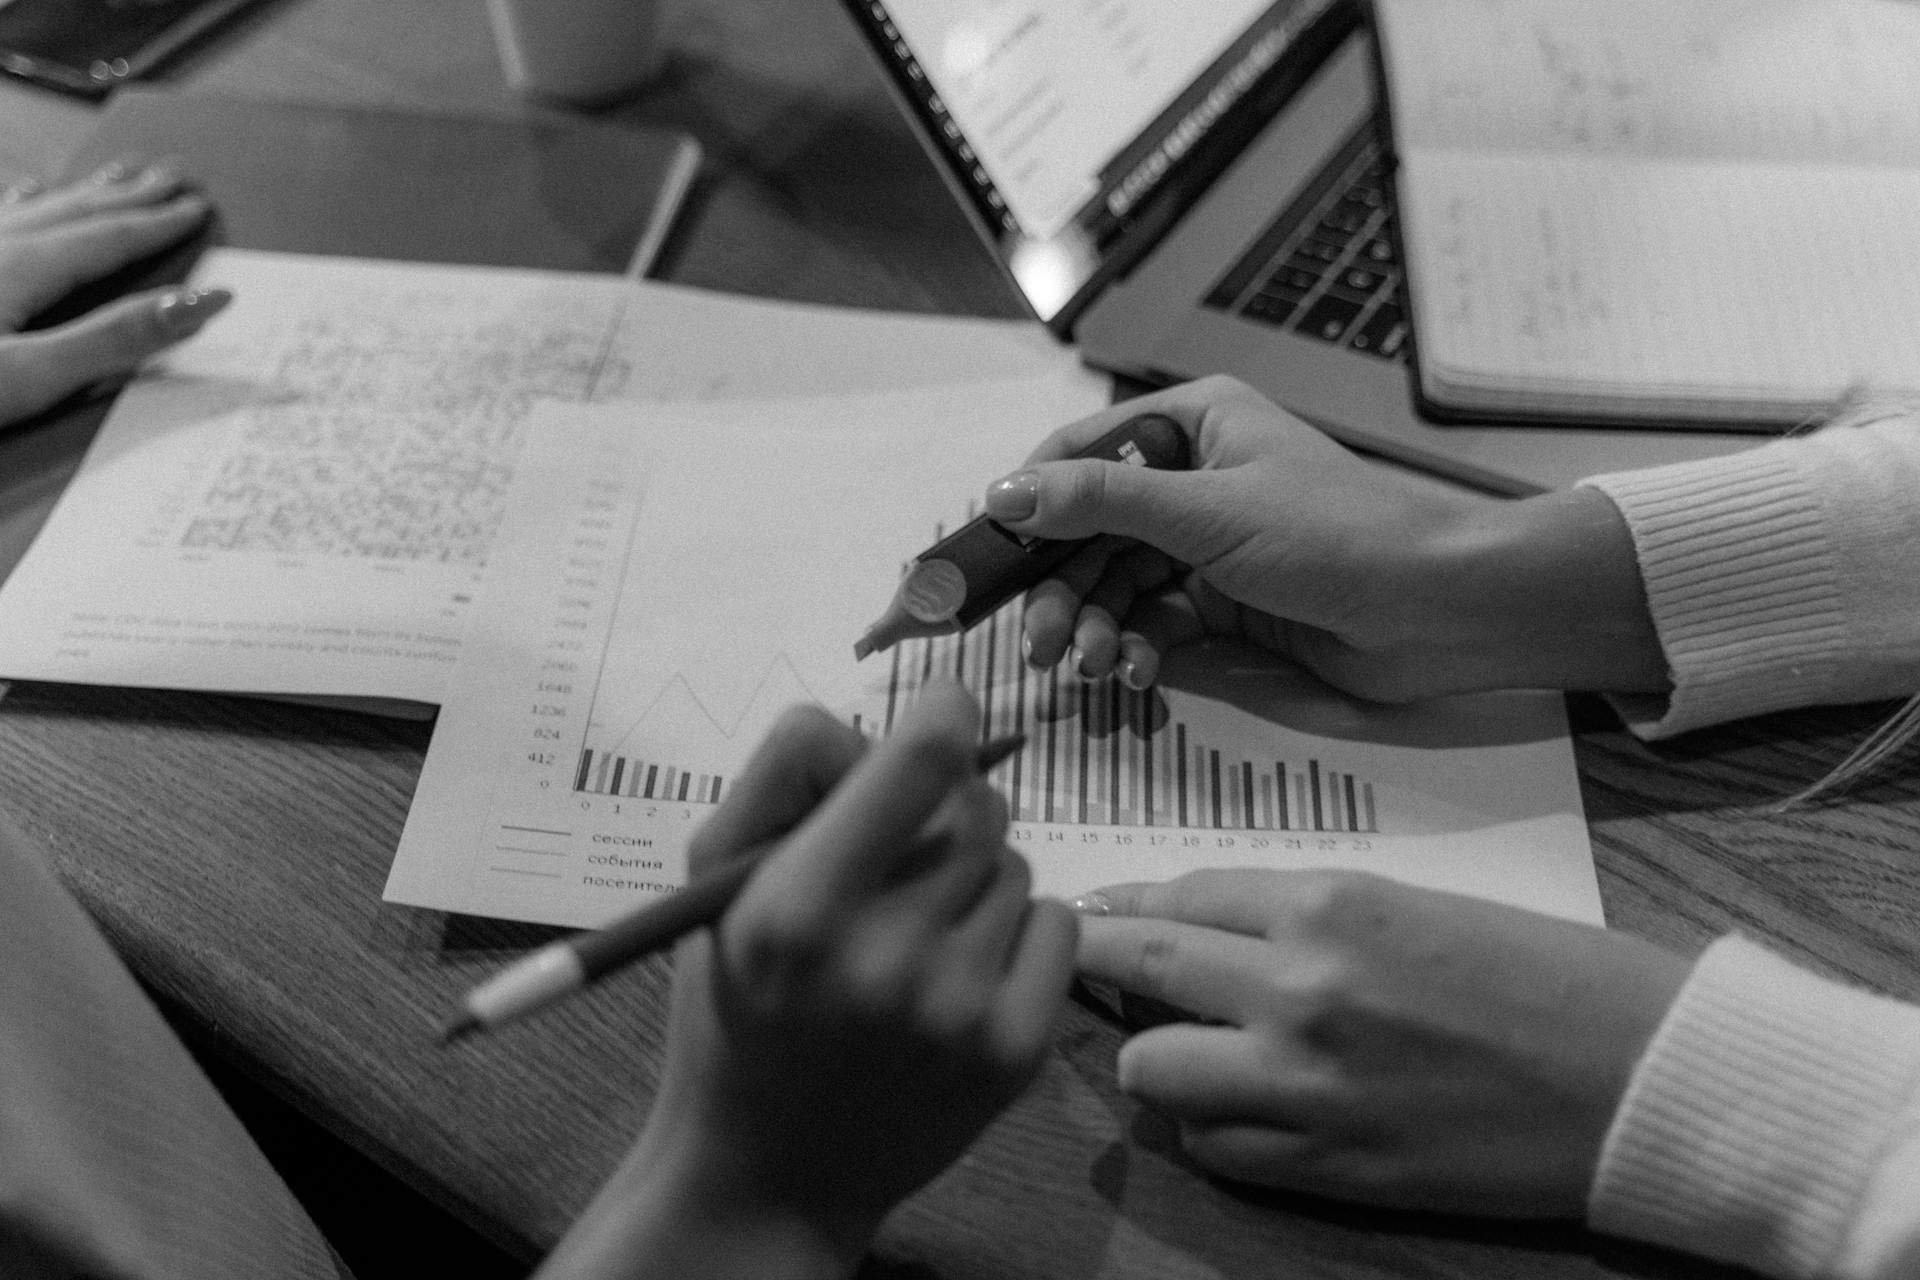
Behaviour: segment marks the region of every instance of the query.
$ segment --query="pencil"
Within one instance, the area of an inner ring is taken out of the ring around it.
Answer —
[[[678,893],[643,906],[602,929],[578,933],[533,952],[467,993],[459,1012],[442,1027],[439,1040],[444,1045],[479,1031],[492,1029],[554,1003],[650,953],[670,947],[682,936],[717,922],[778,842],[771,842],[741,854]],[[1020,749],[1026,742],[1024,733],[995,738],[978,749],[974,765],[982,775]]]

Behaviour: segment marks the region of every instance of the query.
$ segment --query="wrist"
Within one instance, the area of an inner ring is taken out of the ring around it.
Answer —
[[[1535,687],[1624,693],[1662,691],[1668,687],[1667,665],[1652,618],[1630,531],[1611,499],[1593,489],[1572,489],[1514,501],[1494,501],[1461,506],[1415,549],[1407,588],[1435,661],[1453,672],[1455,688]]]

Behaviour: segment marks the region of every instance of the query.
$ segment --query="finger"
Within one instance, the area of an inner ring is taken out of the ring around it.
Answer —
[[[990,1020],[990,1040],[1003,1062],[1035,1061],[1048,1046],[1071,989],[1079,921],[1072,911],[1057,901],[1042,898],[1027,905]]]
[[[1163,920],[1253,937],[1266,937],[1288,913],[1290,900],[1305,887],[1325,883],[1325,876],[1315,872],[1296,872],[1267,868],[1225,868],[1196,871],[1165,882],[1117,884],[1094,889],[1076,901],[1086,913],[1098,916]]]
[[[1261,1008],[1268,985],[1265,977],[1275,960],[1270,947],[1263,941],[1238,934],[1174,921],[1143,919],[1117,919],[1090,915],[1083,918],[1078,963],[1082,975],[1184,1009],[1199,1017],[1241,1023]]]
[[[1125,1093],[1163,1113],[1185,1120],[1213,1120],[1231,1118],[1300,1127],[1309,1119],[1312,1108],[1303,1104],[1303,1091],[1294,1084],[1301,1074],[1288,1070],[1275,1049],[1258,1034],[1239,1028],[1177,1022],[1140,1032],[1122,1046],[1116,1062],[1117,1081]]]
[[[139,294],[119,300],[64,325],[0,339],[0,422],[12,422],[40,411],[97,382],[129,376],[151,355],[197,332],[230,302],[232,294],[223,288],[203,291],[167,290]]]
[[[1125,545],[1117,540],[1099,539],[1072,556],[1051,576],[1028,592],[1023,615],[1023,650],[1028,664],[1043,671],[1059,663],[1068,651],[1080,613],[1082,601],[1104,572],[1108,560]]]
[[[1181,1126],[1182,1148],[1207,1171],[1227,1179],[1271,1187],[1339,1194],[1327,1180],[1327,1143],[1324,1137],[1295,1128],[1236,1120],[1187,1120]]]
[[[1114,668],[1115,676],[1127,688],[1136,692],[1147,690],[1157,681],[1163,649],[1137,629],[1121,630],[1117,642],[1118,654]]]
[[[24,178],[12,182],[0,189],[0,214],[11,214],[11,207],[25,202],[43,193],[45,187],[33,178]]]
[[[1003,848],[990,857],[971,859],[991,871],[960,915],[943,918],[925,915],[896,927],[890,936],[914,938],[914,952],[922,976],[913,995],[917,1023],[930,1034],[942,1040],[967,1040],[979,1035],[991,1017],[996,993],[1026,912],[1032,878],[1023,859]]]
[[[1114,428],[1135,417],[1151,413],[1162,414],[1180,425],[1195,446],[1202,445],[1207,415],[1223,403],[1262,401],[1257,392],[1231,379],[1216,377],[1183,383],[1116,404],[1054,431],[1028,456],[1027,463],[1047,462],[1071,457]],[[1202,452],[1197,446],[1193,456],[1202,457]]]
[[[708,873],[723,860],[788,832],[814,809],[869,747],[866,737],[817,706],[797,706],[782,715],[735,778],[723,802],[700,828],[689,845],[689,867],[696,874]]]
[[[999,902],[997,885],[1003,874],[1003,846],[997,836],[988,844],[961,836],[940,833],[911,842],[911,856],[918,873],[888,886],[879,896],[861,899],[847,893],[809,900],[804,894],[788,894],[784,909],[802,911],[835,932],[857,988],[877,994],[878,1004],[893,1007],[917,1006],[923,1025],[949,1035],[977,1022],[984,1006],[984,977],[975,955],[955,952],[955,936],[989,899]]]
[[[888,885],[888,897],[881,910],[924,918],[928,934],[943,933],[973,910],[999,874],[1009,813],[1004,798],[985,782],[975,781],[956,789],[913,843],[913,854],[897,858]]]
[[[1103,574],[1086,595],[1075,623],[1069,659],[1083,678],[1101,679],[1113,671],[1122,656],[1121,620],[1126,618],[1143,592],[1161,587],[1173,579],[1178,567],[1163,554],[1141,544],[1132,544],[1118,551],[1108,561]]]
[[[849,968],[861,976],[861,985],[872,990],[904,990],[924,973],[943,973],[944,943],[953,924],[988,893],[997,873],[997,859],[976,849],[958,848],[943,840],[913,841],[910,852],[922,865],[922,874],[888,889],[878,898],[854,899],[850,894],[810,901],[798,894],[789,894],[783,909],[813,920],[835,935],[835,943],[849,955]],[[850,940],[849,927],[859,930],[859,941]]]
[[[4,260],[5,320],[14,327],[79,287],[156,253],[184,239],[204,224],[212,208],[202,197],[188,193],[149,208],[99,215],[39,230],[7,253]]]
[[[1181,385],[1131,402],[1055,432],[1022,469],[991,484],[986,495],[986,513],[1022,535],[1062,539],[1109,533],[1147,542],[1190,564],[1205,564],[1232,549],[1234,536],[1215,510],[1219,468],[1230,464],[1236,448],[1234,432],[1223,429],[1237,421],[1265,422],[1277,429],[1298,421],[1237,380],[1217,377]],[[1120,466],[1098,460],[1068,457],[1128,416],[1150,410],[1176,421],[1194,442],[1195,470],[1182,471]]]
[[[181,193],[186,185],[183,176],[170,165],[137,166],[115,161],[76,181],[37,191],[32,201],[22,200],[0,214],[0,228],[13,233],[42,229],[96,215],[140,208],[165,201]]]
[[[992,860],[993,876],[963,915],[948,930],[942,948],[952,970],[968,975],[969,980],[996,979],[1005,969],[1023,925],[1032,888],[1032,876],[1027,860],[1003,846]]]
[[[805,883],[810,892],[827,895],[866,890],[884,882],[902,860],[906,849],[955,788],[973,778],[980,710],[965,690],[949,682],[929,685],[889,738],[868,752],[798,830],[784,857],[791,863],[809,868]]]
[[[1077,615],[1066,658],[1069,670],[1081,679],[1091,681],[1104,679],[1110,673],[1119,656],[1119,623],[1113,614],[1100,605],[1083,602]]]
[[[1217,472],[1179,471],[1121,465],[1107,460],[1077,458],[1030,465],[988,489],[986,514],[1019,535],[1066,541],[1106,534],[1142,541],[1188,563],[1208,563],[1226,550],[1210,532],[1219,524],[1213,509]]]
[[[1210,630],[1187,591],[1176,585],[1139,598],[1123,620],[1119,639],[1120,657],[1116,665],[1116,673],[1128,687],[1138,690],[1149,688],[1158,680],[1164,656],[1171,649],[1209,634]]]

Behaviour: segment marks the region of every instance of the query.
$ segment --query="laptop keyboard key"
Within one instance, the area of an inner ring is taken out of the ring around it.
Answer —
[[[1381,305],[1351,339],[1349,344],[1352,348],[1392,360],[1400,359],[1405,350],[1408,328],[1401,309],[1391,302]]]
[[[1270,291],[1275,287],[1296,291],[1302,295],[1312,290],[1320,281],[1324,264],[1308,261],[1305,265],[1291,261],[1281,269],[1263,291]]]
[[[1339,342],[1364,309],[1362,303],[1331,295],[1324,295],[1301,317],[1294,328],[1329,342]]]
[[[1370,212],[1363,207],[1342,202],[1335,210],[1322,219],[1319,225],[1320,235],[1329,240],[1347,240],[1365,228]]]
[[[1382,273],[1356,266],[1351,266],[1340,273],[1340,282],[1343,287],[1358,296],[1364,298],[1369,297],[1380,288],[1387,278]]]
[[[1316,236],[1308,238],[1295,249],[1295,259],[1304,258],[1323,263],[1331,263],[1339,260],[1345,251],[1345,243],[1326,240]]]
[[[1240,313],[1251,319],[1278,326],[1284,326],[1298,306],[1298,298],[1270,292],[1256,295],[1247,301]]]

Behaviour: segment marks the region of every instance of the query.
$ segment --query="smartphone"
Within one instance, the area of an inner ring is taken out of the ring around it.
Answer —
[[[104,96],[120,83],[137,77],[255,0],[0,0],[0,70],[53,88],[95,97]]]

